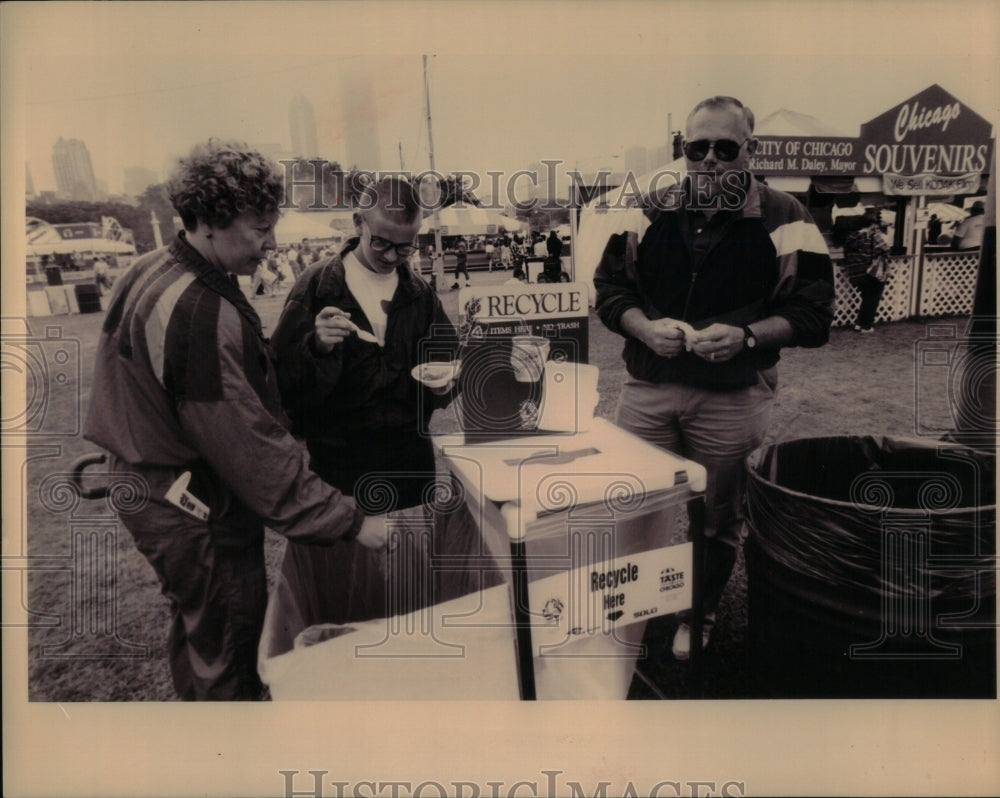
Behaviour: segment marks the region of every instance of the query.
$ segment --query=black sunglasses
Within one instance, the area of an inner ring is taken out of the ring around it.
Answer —
[[[396,243],[372,233],[369,226],[371,242],[371,248],[377,252],[386,252],[391,249],[395,249],[396,254],[401,258],[405,258],[412,254],[416,251],[417,247],[412,243]]]
[[[700,162],[707,156],[710,149],[714,149],[716,156],[720,161],[727,162],[735,160],[744,144],[751,139],[748,138],[739,143],[732,140],[724,139],[713,141],[702,139],[683,143],[683,152],[688,159],[695,162]]]

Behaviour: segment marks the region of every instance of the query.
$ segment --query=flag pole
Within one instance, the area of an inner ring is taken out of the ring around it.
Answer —
[[[432,131],[431,112],[428,75],[428,57],[425,53],[423,57],[423,66],[427,119],[429,162],[431,174],[436,176]],[[439,194],[434,203],[433,218],[435,249],[443,257],[439,219],[439,201],[441,188],[439,184]]]

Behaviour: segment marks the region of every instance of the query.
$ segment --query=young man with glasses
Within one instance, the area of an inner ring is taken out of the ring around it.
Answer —
[[[389,176],[364,188],[354,218],[357,237],[350,239],[340,253],[307,267],[292,289],[272,338],[282,402],[297,435],[304,437],[311,457],[311,467],[325,480],[367,507],[374,500],[384,511],[413,511],[419,516],[434,489],[435,459],[427,428],[433,410],[450,402],[454,382],[432,389],[415,380],[410,371],[423,361],[454,359],[458,336],[434,290],[408,267],[407,259],[416,253],[421,214],[415,189],[405,180]],[[398,569],[388,576],[385,556],[346,542],[322,553],[296,546],[287,547],[282,571],[287,584],[301,586],[299,599],[306,623],[348,623],[413,610],[430,601],[427,579]]]
[[[709,473],[706,497],[703,642],[709,641],[716,610],[736,560],[743,537],[742,499],[745,486],[744,460],[764,439],[776,390],[779,350],[786,346],[820,347],[827,342],[834,301],[832,266],[824,240],[806,210],[795,198],[757,182],[746,168],[757,146],[753,113],[734,97],[713,97],[698,103],[687,118],[684,154],[688,173],[682,183],[645,198],[644,212],[649,222],[641,236],[633,232],[612,235],[594,276],[598,312],[605,326],[625,338],[624,357],[628,373],[617,407],[616,422],[646,440],[704,465]],[[689,613],[681,613],[673,648],[675,658],[687,659],[690,648]]]

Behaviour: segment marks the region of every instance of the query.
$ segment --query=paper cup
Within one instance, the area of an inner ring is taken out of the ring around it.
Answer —
[[[523,335],[512,337],[511,363],[517,382],[540,382],[544,370],[550,347],[549,339],[539,336]]]
[[[412,377],[431,388],[441,388],[457,376],[458,366],[458,360],[450,362],[430,362],[417,365],[411,371]]]

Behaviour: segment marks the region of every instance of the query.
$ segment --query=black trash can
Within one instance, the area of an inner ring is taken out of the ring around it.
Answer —
[[[61,270],[59,266],[46,266],[45,271],[46,280],[48,286],[63,286],[63,279]]]
[[[748,579],[748,665],[759,696],[796,698],[996,698],[995,527],[995,455],[955,445],[871,437],[808,438],[761,448],[748,461],[747,521],[750,533],[745,548]]]
[[[83,283],[85,284],[77,284],[74,289],[80,314],[101,312],[100,291],[96,285]]]

